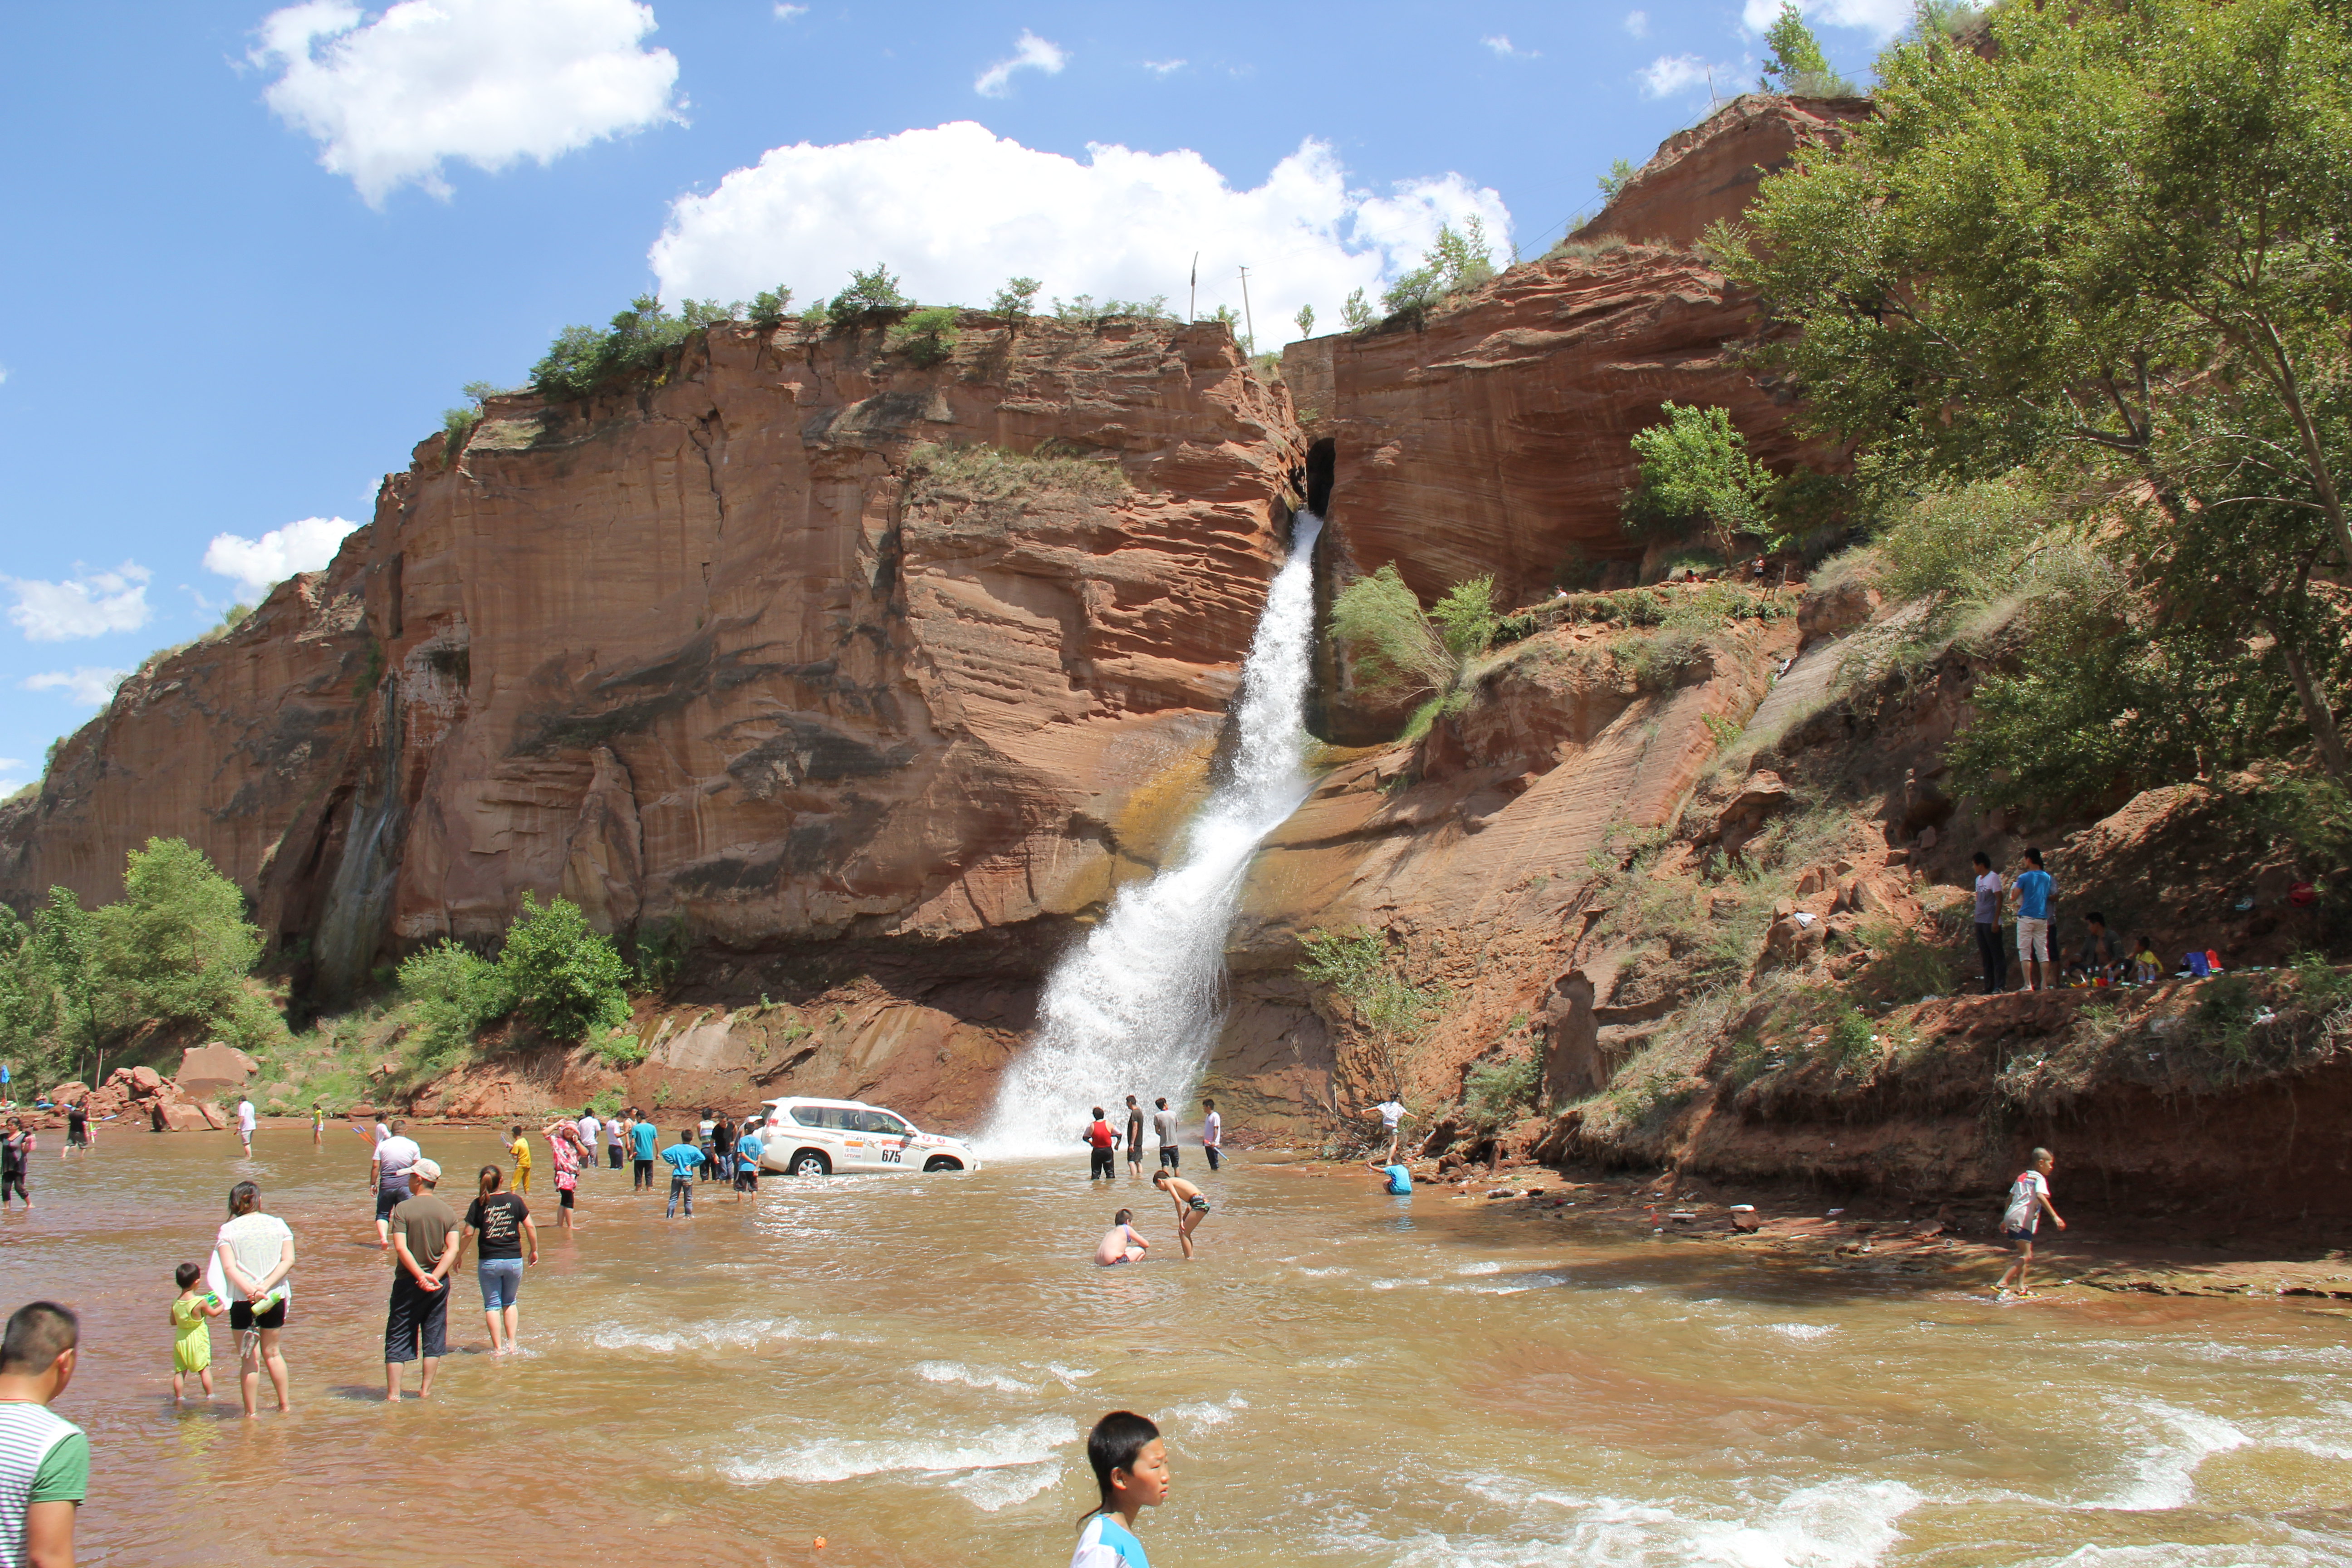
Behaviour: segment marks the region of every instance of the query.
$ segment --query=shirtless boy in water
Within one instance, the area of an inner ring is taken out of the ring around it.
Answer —
[[[1171,1195],[1174,1204],[1179,1238],[1184,1257],[1189,1260],[1193,1257],[1192,1236],[1200,1222],[1209,1214],[1211,1206],[1197,1186],[1163,1168],[1154,1173],[1152,1180],[1154,1185]]]
[[[1150,1244],[1132,1229],[1132,1210],[1121,1207],[1115,1215],[1113,1228],[1105,1234],[1098,1245],[1094,1260],[1099,1266],[1107,1267],[1142,1260]]]

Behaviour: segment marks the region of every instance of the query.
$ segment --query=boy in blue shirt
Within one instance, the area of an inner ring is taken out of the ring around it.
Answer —
[[[1375,1161],[1367,1163],[1367,1168],[1382,1176],[1385,1181],[1385,1191],[1391,1195],[1409,1195],[1413,1191],[1410,1168],[1401,1163],[1385,1163]]]
[[[738,1203],[746,1191],[756,1195],[763,1147],[759,1132],[760,1122],[747,1120],[734,1144],[735,1168],[733,1184]]]
[[[2049,938],[2054,879],[2044,870],[2042,855],[2038,847],[2028,847],[2023,853],[2029,868],[2016,878],[2012,886],[2018,899],[2018,952],[2029,991],[2045,988],[2055,979]]]
[[[669,1202],[666,1209],[665,1218],[675,1216],[682,1199],[686,1216],[692,1217],[692,1193],[698,1169],[708,1157],[697,1143],[694,1129],[681,1131],[677,1143],[661,1151],[660,1157],[672,1170]]]

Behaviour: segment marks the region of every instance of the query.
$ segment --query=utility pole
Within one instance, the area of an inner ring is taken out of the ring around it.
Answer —
[[[1248,340],[1248,352],[1255,353],[1255,343],[1254,322],[1251,319],[1249,300],[1247,290],[1247,267],[1243,267],[1239,268],[1242,289],[1244,298],[1244,309],[1245,325]]]
[[[1195,319],[1197,308],[1197,283],[1198,254],[1197,250],[1192,263],[1187,320],[1188,325]]]

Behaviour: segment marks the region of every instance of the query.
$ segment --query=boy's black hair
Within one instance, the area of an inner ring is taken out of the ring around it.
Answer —
[[[1119,1226],[1127,1226],[1131,1224],[1133,1215],[1130,1208],[1122,1207],[1117,1211],[1114,1216],[1114,1224]]]
[[[204,1271],[198,1265],[192,1263],[182,1263],[175,1268],[174,1276],[176,1286],[184,1291],[195,1283],[202,1276]]]
[[[1125,1097],[1125,1101],[1128,1105],[1131,1106],[1136,1103],[1137,1097],[1133,1094],[1129,1094]]]
[[[1098,1121],[1103,1119],[1105,1114],[1104,1108],[1100,1106],[1092,1107],[1092,1116]]]
[[[0,1338],[0,1374],[37,1375],[47,1370],[62,1352],[78,1345],[79,1319],[71,1310],[49,1300],[36,1300],[17,1309],[7,1321],[4,1338]]]
[[[1165,1110],[1168,1104],[1167,1100],[1163,1096],[1155,1100],[1155,1109]]]
[[[1216,1103],[1213,1098],[1204,1098],[1202,1102],[1204,1109],[1213,1110]]]
[[[510,1125],[509,1132],[511,1137],[519,1138],[522,1135],[520,1124]]]
[[[1098,1486],[1100,1502],[1080,1518],[1080,1528],[1096,1514],[1115,1511],[1115,1499],[1111,1478],[1115,1470],[1131,1471],[1143,1447],[1160,1437],[1160,1430],[1147,1417],[1124,1410],[1108,1413],[1095,1425],[1087,1437],[1087,1458]]]
[[[1979,850],[1971,855],[1971,864],[1990,869],[1991,865],[1990,858],[1986,852]]]
[[[2087,923],[2104,926],[2107,923],[2103,913],[2096,911],[2090,911],[2084,917]]]
[[[2023,852],[2024,858],[2035,867],[2039,868],[2042,866],[2043,858],[2042,850],[2038,847],[2029,847]]]
[[[1164,1164],[1155,1171],[1151,1178],[1152,1184],[1158,1185],[1171,1178],[1172,1173]]]

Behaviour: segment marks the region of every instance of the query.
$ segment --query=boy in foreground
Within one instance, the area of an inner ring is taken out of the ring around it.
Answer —
[[[1179,1239],[1185,1259],[1193,1258],[1192,1233],[1211,1211],[1211,1206],[1197,1186],[1164,1168],[1154,1173],[1151,1184],[1171,1196],[1174,1203]]]
[[[1171,1474],[1159,1428],[1150,1419],[1128,1411],[1114,1411],[1097,1423],[1087,1438],[1087,1458],[1098,1488],[1099,1503],[1081,1522],[1080,1538],[1070,1568],[1149,1568],[1148,1558],[1133,1529],[1142,1509],[1163,1503],[1170,1490]]]
[[[76,1512],[87,1493],[89,1457],[89,1441],[81,1430],[47,1408],[70,1384],[78,1358],[79,1320],[69,1309],[38,1300],[17,1310],[7,1321],[0,1347],[0,1562],[34,1568],[68,1568],[73,1561]]]
[[[2051,1202],[2049,1178],[2054,1164],[2053,1156],[2045,1147],[2032,1150],[2029,1168],[2013,1182],[2002,1223],[2002,1233],[2019,1255],[1995,1286],[1998,1300],[2031,1300],[2037,1294],[2027,1289],[2027,1276],[2033,1255],[2033,1241],[2040,1216],[2044,1211],[2062,1232],[2067,1226]]]

